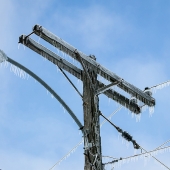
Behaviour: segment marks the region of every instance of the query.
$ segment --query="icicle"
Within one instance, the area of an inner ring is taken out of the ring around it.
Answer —
[[[136,119],[136,122],[140,122],[141,118],[141,114],[137,114],[139,115],[135,115]]]
[[[25,45],[23,43],[23,47],[25,51]]]
[[[149,107],[149,117],[153,117],[152,116],[154,112],[154,106],[150,106],[152,107]]]
[[[118,163],[118,167],[121,168],[122,164],[122,162],[120,160]]]
[[[134,114],[135,115],[132,111],[132,118],[134,118]]]
[[[51,94],[52,100],[54,98],[53,94]]]
[[[5,59],[4,63],[4,67],[7,68],[8,67],[8,63]]]
[[[26,75],[27,75],[25,71],[23,71],[23,75],[24,77],[22,78],[26,79]]]
[[[27,76],[27,81],[29,79],[30,75],[28,73]]]
[[[22,69],[16,68],[16,75],[19,76],[21,74],[19,74],[21,70]]]
[[[22,71],[16,67],[15,68],[15,75],[18,76],[19,76],[19,72]]]
[[[11,63],[10,68],[10,72],[12,72],[12,67],[13,65]]]
[[[20,43],[18,43],[18,51],[20,47]]]
[[[137,151],[138,150],[134,149],[134,155],[136,155]]]
[[[126,141],[126,146],[127,150],[129,147],[129,143],[130,142]]]
[[[121,133],[118,133],[118,140],[120,140]]]
[[[126,140],[122,137],[122,144],[126,144]]]
[[[151,88],[155,94],[157,90],[160,90],[168,86],[170,86],[170,80],[167,81],[161,84],[156,85],[156,86],[151,87]]]
[[[21,79],[23,75],[23,74],[22,70],[20,70],[20,74],[19,75]],[[17,73],[17,67],[16,69],[16,75]]]
[[[63,106],[63,110],[65,114],[65,110]]]
[[[16,66],[13,66],[13,70],[12,70],[15,75],[16,75]]]
[[[80,82],[79,78],[78,80],[77,78],[77,84],[81,83]]]

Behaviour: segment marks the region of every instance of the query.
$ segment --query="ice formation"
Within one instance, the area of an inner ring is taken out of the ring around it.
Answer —
[[[58,161],[57,162],[57,163],[52,166],[49,170],[51,170],[58,165],[60,165],[62,161],[66,160],[71,154],[75,152],[78,147],[82,144],[83,144],[84,139],[82,139],[81,142],[80,142],[73,148],[63,157]]]

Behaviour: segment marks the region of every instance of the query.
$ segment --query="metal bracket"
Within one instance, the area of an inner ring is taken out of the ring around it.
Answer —
[[[96,95],[98,95],[102,93],[103,93],[109,89],[113,86],[120,84],[123,80],[122,78],[120,81],[116,81],[99,89],[97,90]]]

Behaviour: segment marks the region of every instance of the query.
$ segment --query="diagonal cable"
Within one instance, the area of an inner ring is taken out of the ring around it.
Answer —
[[[104,118],[114,127],[115,127],[116,130],[121,133],[123,138],[128,141],[133,143],[135,149],[139,149],[140,148],[146,152],[148,151],[146,150],[142,147],[134,140],[133,140],[132,136],[131,136],[125,131],[124,131],[120,128],[114,124],[109,120],[100,112],[100,115]],[[153,158],[158,162],[168,169],[170,170],[170,168],[168,167],[163,163],[155,157],[154,156],[150,154],[152,158]]]
[[[170,146],[168,146],[161,148],[152,150],[144,153],[138,154],[131,156],[130,156],[123,158],[119,158],[119,159],[111,157],[112,156],[101,156],[107,158],[114,159],[114,160],[110,162],[104,163],[104,165],[109,164],[110,164],[120,161],[127,159],[128,159],[139,156],[143,155],[150,154],[156,151],[170,148]]]
[[[51,170],[56,166],[61,163],[64,159],[66,159],[68,155],[70,155],[73,151],[74,150],[78,148],[78,146],[80,146],[83,142],[84,139],[83,139],[77,144],[64,156],[52,166],[49,170]],[[119,111],[120,111],[123,106],[121,106],[109,116],[108,119],[112,117],[113,115]],[[101,125],[105,124],[107,121],[103,121],[100,125],[100,129],[101,127]]]
[[[84,97],[82,95],[76,87],[69,78],[63,70],[63,69],[59,67],[59,68],[62,73],[70,83],[80,96],[82,98]]]

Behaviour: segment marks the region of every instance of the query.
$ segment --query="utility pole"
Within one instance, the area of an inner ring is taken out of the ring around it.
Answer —
[[[83,94],[79,96],[81,96],[83,101],[84,121],[83,131],[84,139],[84,147],[85,163],[84,170],[103,170],[102,161],[101,139],[100,134],[100,122],[99,99],[98,95],[102,93],[120,104],[128,109],[132,112],[136,114],[141,114],[141,107],[137,105],[137,100],[141,101],[145,105],[152,107],[155,105],[155,99],[150,96],[147,92],[141,90],[127,82],[112,72],[108,70],[96,62],[96,58],[93,56],[88,56],[79,51],[75,48],[69,44],[47,30],[41,26],[35,25],[32,33],[26,36],[22,34],[19,39],[19,43],[21,43],[47,59],[56,65],[61,69],[65,70],[79,79],[83,82]],[[69,62],[58,55],[54,53],[32,39],[30,37],[31,34],[35,34],[43,39],[63,52],[79,62],[83,69],[77,67]],[[116,86],[128,93],[133,97],[130,99],[115,91],[111,89],[113,85]],[[101,76],[110,82],[110,84],[106,85],[96,79],[99,74]],[[71,82],[68,78],[67,79]]]
[[[99,100],[97,94],[96,96],[97,86],[97,74],[94,70],[83,68],[87,70],[86,74],[84,71],[83,76],[83,100],[84,120],[84,136],[85,152],[84,150],[85,158],[85,165],[84,170],[93,170],[93,166],[96,169],[102,170],[102,162],[101,143],[100,131],[99,114]]]

